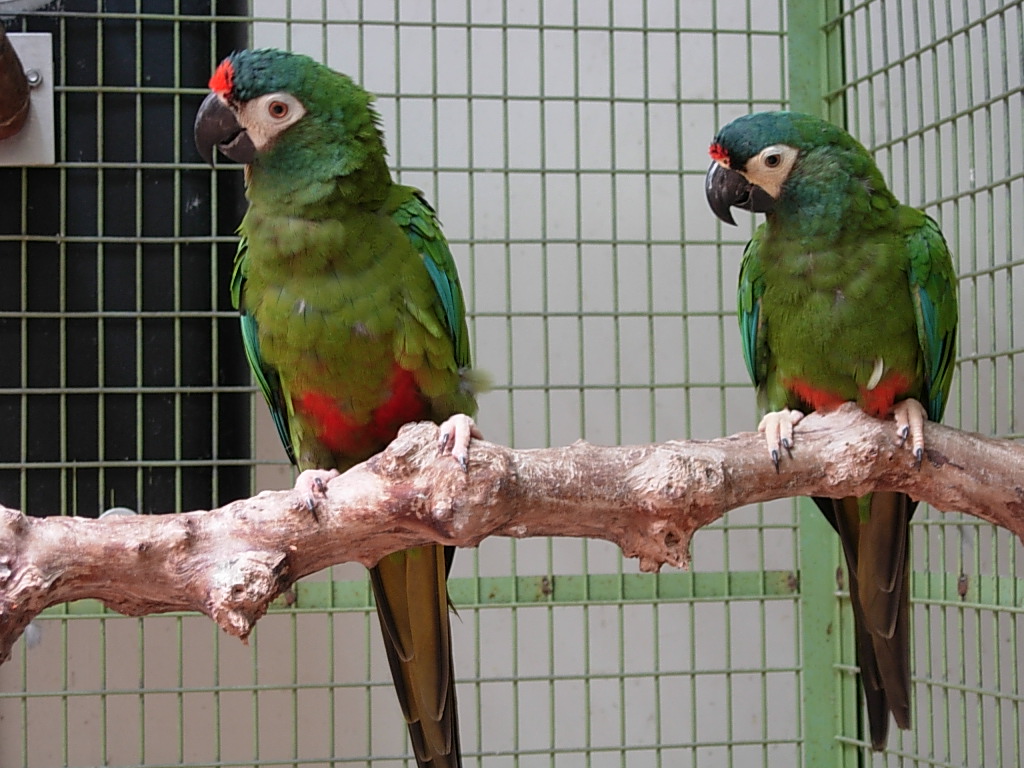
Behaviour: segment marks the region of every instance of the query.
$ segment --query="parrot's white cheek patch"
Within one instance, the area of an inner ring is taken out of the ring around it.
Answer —
[[[281,133],[304,117],[307,111],[303,104],[296,98],[290,94],[282,92],[275,92],[258,97],[242,104],[238,114],[239,123],[246,130],[253,145],[258,152],[263,152],[270,148]]]
[[[799,153],[797,149],[784,143],[766,147],[748,161],[744,170],[744,176],[752,183],[757,185],[772,198],[777,200],[780,196],[782,187],[791,172]]]

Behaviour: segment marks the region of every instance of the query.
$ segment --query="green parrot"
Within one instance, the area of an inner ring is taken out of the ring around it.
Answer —
[[[919,466],[924,452],[923,423],[941,417],[950,390],[958,315],[954,269],[949,251],[937,224],[922,212],[897,202],[867,150],[843,129],[813,116],[785,111],[750,114],[723,126],[713,141],[705,191],[713,212],[732,225],[731,205],[767,215],[745,249],[739,279],[738,306],[744,358],[766,416],[759,425],[777,469],[782,452],[793,449],[793,428],[807,411],[826,411],[849,401],[878,418],[895,417],[899,443],[909,445]],[[840,537],[848,569],[858,657],[873,749],[885,749],[891,712],[899,728],[911,728],[909,637],[909,521],[917,504],[901,493],[876,492],[862,498],[813,499]]]
[[[214,149],[245,165],[247,212],[242,221],[231,289],[240,317],[245,351],[291,461],[302,470],[296,485],[307,492],[315,525],[315,496],[323,491],[323,481],[382,450],[406,422],[429,419],[442,424],[440,451],[449,451],[466,467],[470,437],[480,437],[470,415],[476,411],[464,302],[453,258],[433,210],[418,190],[392,182],[373,98],[351,79],[306,57],[272,49],[233,52],[217,67],[195,121],[195,140],[202,156],[211,163]],[[428,545],[392,554],[369,571],[387,655],[419,767],[451,768],[461,764],[446,580],[455,548]]]

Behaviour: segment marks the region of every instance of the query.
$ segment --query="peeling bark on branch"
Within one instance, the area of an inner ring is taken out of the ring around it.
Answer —
[[[291,491],[268,492],[212,510],[179,514],[92,519],[60,517],[32,518],[0,506],[0,662],[8,658],[13,643],[34,616],[52,604],[93,597],[128,616],[187,609],[204,612],[228,632],[245,639],[272,600],[300,578],[337,563],[356,560],[370,567],[389,552],[431,542],[473,547],[488,536],[574,536],[609,540],[651,572],[665,564],[687,567],[692,533],[743,504],[799,495],[846,496],[877,490],[901,490],[942,510],[966,512],[1008,529],[1024,540],[1024,445],[926,424],[926,455],[918,470],[908,449],[897,446],[894,426],[847,406],[827,415],[812,414],[799,423],[793,455],[775,472],[758,433],[743,433],[720,439],[605,448],[581,442],[560,449],[514,450],[477,440],[473,444],[468,475],[449,457],[437,457],[435,425],[408,425],[385,451],[330,482],[313,515],[303,498]]]

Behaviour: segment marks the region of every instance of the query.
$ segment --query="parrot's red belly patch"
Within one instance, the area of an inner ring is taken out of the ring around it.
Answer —
[[[836,408],[843,404],[847,399],[834,393],[819,389],[808,383],[800,380],[792,380],[786,383],[786,389],[793,393],[805,404],[815,411],[828,411]]]
[[[893,373],[883,378],[872,390],[861,389],[862,408],[867,413],[878,418],[884,418],[889,416],[897,399],[908,392],[910,385],[910,378],[900,373]]]
[[[317,440],[333,453],[356,456],[380,449],[393,439],[400,427],[409,422],[427,417],[427,404],[418,389],[411,373],[396,366],[390,385],[390,397],[374,410],[369,421],[364,423],[357,422],[341,408],[334,396],[318,392],[308,392],[296,398],[295,409],[315,428]]]
[[[865,412],[877,418],[885,418],[890,414],[897,399],[908,392],[911,380],[905,375],[898,373],[892,373],[884,377],[873,389],[859,388],[858,403]],[[807,382],[799,380],[791,380],[786,383],[787,389],[813,410],[818,411],[828,411],[836,408],[849,400],[838,394],[815,387]]]

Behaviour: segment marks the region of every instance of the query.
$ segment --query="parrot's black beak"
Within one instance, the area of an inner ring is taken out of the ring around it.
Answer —
[[[194,128],[195,143],[202,158],[209,164],[213,165],[213,153],[215,145],[229,159],[246,164],[252,163],[255,153],[255,148],[247,133],[238,122],[234,113],[216,93],[210,93],[203,101],[197,113]]]
[[[730,207],[742,208],[757,213],[767,213],[771,211],[775,201],[764,189],[750,182],[740,173],[724,167],[716,161],[711,164],[705,179],[705,192],[710,207],[717,217],[724,222],[735,226],[736,222],[731,213]]]

